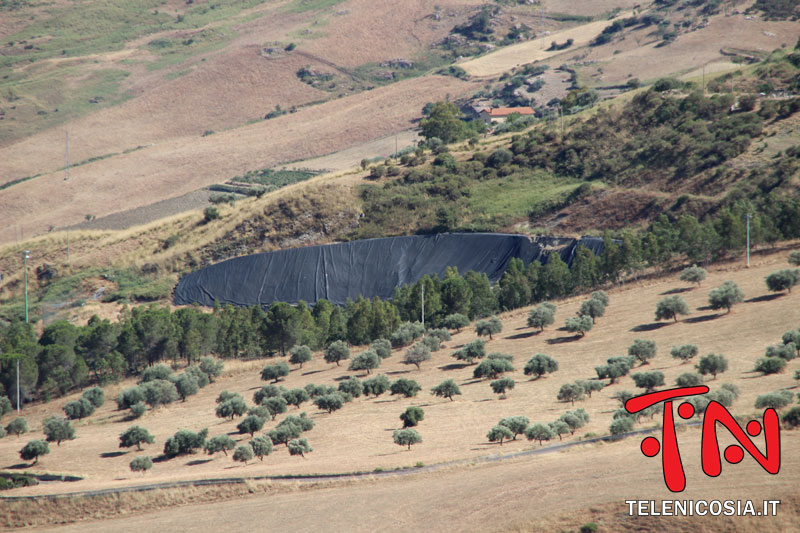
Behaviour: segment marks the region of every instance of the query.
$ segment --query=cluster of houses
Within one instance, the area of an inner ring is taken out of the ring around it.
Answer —
[[[481,119],[488,125],[505,122],[511,114],[517,114],[521,116],[532,116],[536,114],[530,106],[520,107],[493,107],[478,105],[466,105],[460,109],[467,117],[474,119]]]

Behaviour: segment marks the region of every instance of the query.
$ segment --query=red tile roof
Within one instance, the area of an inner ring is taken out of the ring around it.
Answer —
[[[506,117],[513,113],[518,113],[521,115],[534,115],[534,110],[530,107],[501,107],[488,110],[488,114],[492,117]]]

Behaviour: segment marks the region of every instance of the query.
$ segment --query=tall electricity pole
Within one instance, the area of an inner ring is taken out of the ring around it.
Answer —
[[[27,267],[27,261],[29,257],[30,251],[26,250],[24,254],[24,281],[25,287],[24,291],[25,295],[25,321],[27,325],[29,323],[28,302],[28,290]],[[17,395],[17,400],[16,404],[17,408],[17,414],[20,415],[21,405],[20,382],[20,357],[17,357],[17,385],[16,389]]]
[[[752,217],[752,213],[748,213],[745,215],[746,221],[746,265],[749,269],[750,265],[750,221]]]
[[[69,180],[69,165],[70,167],[69,160],[69,134],[67,130],[66,134],[65,155],[65,174],[64,181]]]

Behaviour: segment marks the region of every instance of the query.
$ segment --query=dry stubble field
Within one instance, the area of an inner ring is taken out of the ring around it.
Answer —
[[[211,458],[200,454],[158,463],[146,476],[132,475],[126,465],[136,454],[158,455],[165,439],[179,428],[198,430],[208,426],[211,435],[235,431],[235,423],[214,418],[214,398],[222,390],[241,392],[248,402],[261,383],[257,373],[265,361],[228,364],[228,375],[189,400],[148,414],[138,422],[157,438],[144,452],[129,451],[117,457],[117,435],[129,426],[110,402],[88,420],[77,424],[77,439],[53,448],[31,471],[69,473],[86,477],[81,482],[43,485],[14,491],[16,495],[35,495],[138,485],[179,479],[351,472],[435,463],[538,448],[523,438],[500,446],[486,442],[485,434],[501,417],[522,414],[537,422],[550,422],[572,406],[555,401],[560,384],[595,376],[594,367],[610,356],[622,354],[635,338],[656,340],[659,354],[644,370],[662,370],[668,384],[689,368],[668,355],[671,344],[695,342],[702,353],[724,353],[730,361],[730,369],[709,384],[713,390],[724,383],[734,383],[743,391],[732,409],[736,414],[755,414],[753,403],[757,394],[796,386],[791,374],[799,367],[795,359],[783,374],[761,377],[751,371],[755,360],[787,330],[799,326],[797,294],[768,298],[763,276],[785,265],[785,252],[756,258],[749,271],[737,263],[714,267],[703,287],[682,293],[693,313],[685,320],[646,331],[631,331],[638,326],[651,324],[656,302],[668,291],[685,286],[672,277],[611,290],[608,312],[582,340],[566,340],[567,334],[553,327],[536,336],[525,325],[525,309],[503,315],[504,331],[488,344],[488,350],[514,354],[516,388],[500,401],[485,382],[471,379],[472,367],[460,367],[450,356],[454,349],[475,337],[471,331],[458,334],[419,371],[402,365],[400,349],[379,370],[394,379],[402,376],[418,380],[424,389],[415,399],[359,399],[330,415],[304,405],[317,426],[306,434],[315,450],[304,459],[290,456],[282,445],[264,461],[243,466],[219,454]],[[319,529],[374,529],[370,512],[397,530],[423,523],[434,529],[451,528],[459,530],[548,527],[593,515],[618,520],[624,498],[671,498],[663,486],[659,460],[649,461],[639,453],[637,437],[612,444],[589,444],[557,453],[526,457],[487,465],[455,467],[400,479],[362,482],[307,491],[296,485],[231,502],[161,511],[128,519],[114,528],[173,527],[190,523],[203,530],[233,522],[243,527],[274,523],[303,530]],[[737,466],[726,466],[720,479],[705,478],[698,465],[699,430],[690,428],[680,434],[688,481],[687,497],[788,498],[800,479],[797,432],[783,433],[783,466],[779,476],[768,476],[750,459]],[[635,390],[630,376],[575,405],[588,410],[592,420],[580,433],[605,433],[618,403],[610,397],[619,390]],[[59,410],[71,397],[27,409],[32,434],[0,440],[0,465],[6,469],[20,464],[16,451],[40,430],[42,418]],[[397,416],[409,405],[422,406],[426,414],[418,429],[425,441],[408,451],[391,443],[391,431],[401,426]],[[735,307],[730,316],[703,309],[709,289],[730,278],[740,285],[749,301]],[[318,355],[312,363],[292,372],[283,385],[297,387],[309,382],[332,384],[353,372],[322,362]],[[530,381],[520,371],[529,357],[541,351],[558,359],[561,370],[539,381]],[[453,402],[433,397],[428,390],[449,376],[458,382],[464,393]],[[582,297],[559,302],[556,327],[576,311]],[[760,528],[779,530],[781,521],[763,522]],[[751,531],[753,521],[738,521],[733,526]],[[286,506],[304,506],[304,513],[285,513]],[[121,386],[106,389],[109,399]],[[91,527],[106,528],[111,523],[97,522]]]

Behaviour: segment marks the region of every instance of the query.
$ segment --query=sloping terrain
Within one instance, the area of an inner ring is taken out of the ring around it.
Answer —
[[[151,431],[157,441],[140,452],[118,449],[118,435],[131,424],[110,400],[92,416],[76,424],[76,439],[56,446],[33,467],[22,465],[16,453],[25,441],[39,434],[42,418],[58,412],[72,396],[25,409],[31,434],[0,439],[2,468],[76,475],[84,480],[16,489],[14,495],[31,495],[132,486],[184,479],[338,473],[437,463],[540,448],[522,437],[501,446],[487,442],[486,433],[502,416],[525,415],[533,422],[550,422],[567,410],[582,406],[590,415],[589,423],[564,442],[576,442],[584,435],[605,434],[619,403],[611,397],[621,390],[636,390],[630,375],[573,405],[555,400],[561,384],[594,377],[594,367],[623,352],[637,338],[655,340],[659,353],[649,364],[633,371],[662,371],[667,385],[692,367],[668,356],[671,345],[695,341],[702,353],[723,353],[731,363],[727,371],[706,382],[714,391],[727,382],[741,389],[731,411],[739,415],[757,415],[752,403],[758,394],[783,389],[795,392],[793,376],[799,360],[790,361],[785,372],[764,377],[752,371],[755,360],[788,329],[797,327],[796,294],[774,297],[765,295],[764,276],[785,264],[785,253],[755,257],[749,270],[739,263],[714,267],[701,288],[689,288],[670,277],[609,290],[610,305],[593,330],[579,340],[556,328],[579,307],[582,297],[557,302],[556,325],[539,334],[526,326],[526,309],[503,315],[503,330],[487,345],[487,351],[513,354],[516,386],[503,400],[492,393],[487,381],[472,379],[473,366],[459,364],[450,356],[455,349],[476,336],[471,330],[460,332],[418,370],[401,363],[403,350],[397,350],[376,372],[417,380],[423,388],[417,397],[406,399],[385,396],[356,399],[331,415],[303,404],[316,425],[306,435],[315,450],[304,458],[290,456],[281,445],[266,459],[243,466],[222,455],[190,455],[159,462],[144,476],[130,474],[127,464],[136,455],[158,456],[166,438],[182,427],[195,431],[208,426],[211,435],[228,433],[243,443],[250,437],[236,434],[236,422],[214,418],[215,398],[223,389],[241,393],[249,404],[252,393],[263,384],[257,373],[267,361],[228,362],[224,376],[184,402],[157,409],[135,422]],[[614,510],[609,521],[624,513],[624,498],[673,498],[664,489],[659,460],[647,460],[638,450],[640,438],[632,437],[618,443],[590,444],[559,452],[474,467],[462,465],[401,480],[369,481],[284,494],[280,480],[267,485],[268,498],[256,497],[208,508],[226,508],[226,520],[245,525],[251,512],[274,514],[283,502],[309,503],[303,528],[313,529],[330,515],[334,530],[351,524],[364,490],[375,494],[375,511],[386,517],[404,515],[391,529],[430,521],[427,527],[466,530],[490,523],[490,529],[513,525],[523,530],[547,530],[565,515],[589,521],[590,510],[607,505]],[[691,429],[679,432],[689,488],[680,498],[788,498],[800,475],[795,434],[784,431],[781,474],[770,477],[748,458],[740,466],[724,465],[721,479],[706,478],[698,466],[699,430]],[[292,371],[281,385],[292,388],[309,383],[336,385],[342,377],[358,374],[327,363],[316,353],[312,362]],[[397,417],[408,406],[422,406],[426,416],[417,428],[424,440],[408,451],[392,443],[392,431],[401,425]],[[737,282],[747,299],[727,314],[706,310],[707,291],[727,279]],[[676,323],[651,323],[656,301],[678,291],[688,301],[692,314]],[[130,523],[200,524],[205,515],[189,507],[136,518]],[[559,361],[559,370],[534,382],[521,373],[525,362],[535,353],[547,353]],[[428,390],[448,377],[456,380],[464,393],[453,401],[433,397]],[[14,514],[6,524],[44,524],[56,517]],[[779,530],[792,511],[788,509],[775,521],[764,520],[765,531]],[[105,388],[109,399],[130,382]],[[658,421],[645,418],[636,428],[654,427]],[[348,513],[325,510],[348,503]],[[78,516],[91,516],[91,504],[81,511]]]

